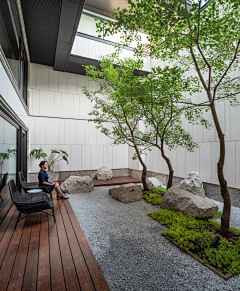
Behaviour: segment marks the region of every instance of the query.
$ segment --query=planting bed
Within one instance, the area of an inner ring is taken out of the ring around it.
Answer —
[[[151,217],[167,227],[163,234],[167,238],[176,245],[187,252],[192,256],[219,275],[225,279],[228,279],[234,275],[240,274],[240,230],[231,227],[230,237],[228,239],[223,238],[219,235],[220,224],[215,220],[221,216],[221,212],[219,212],[213,219],[205,220],[198,219],[184,215],[180,212],[176,212],[168,209],[163,209],[147,214]],[[220,240],[218,244],[214,249],[210,247],[211,243],[216,235],[220,236]]]

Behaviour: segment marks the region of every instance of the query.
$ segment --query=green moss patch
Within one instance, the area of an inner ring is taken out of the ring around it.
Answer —
[[[166,191],[166,189],[161,187],[161,188],[154,187],[150,187],[150,190],[151,188],[152,192],[147,191],[143,191],[142,194],[142,198],[146,200],[149,203],[156,205],[160,205],[162,201],[164,192]]]
[[[162,224],[167,226],[167,229],[163,233],[177,243],[180,247],[189,251],[202,260],[207,264],[208,264],[224,274],[230,273],[234,275],[240,274],[240,230],[231,228],[230,236],[229,240],[221,238],[216,248],[210,248],[211,243],[219,230],[220,226],[216,219],[221,217],[222,213],[219,211],[213,219],[205,220],[198,219],[184,215],[182,213],[167,209],[163,209],[149,214],[148,215]]]

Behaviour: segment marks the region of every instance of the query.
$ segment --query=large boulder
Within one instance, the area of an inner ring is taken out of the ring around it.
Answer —
[[[197,218],[202,218],[204,219],[211,218],[217,214],[218,208],[217,204],[210,200],[193,194],[187,191],[180,189],[176,187],[172,187],[166,191],[163,198],[161,205],[162,208],[168,208],[176,211],[180,211],[185,215],[191,216]]]
[[[97,179],[100,180],[108,180],[112,179],[113,175],[112,170],[105,166],[103,166],[99,168],[97,172]]]
[[[124,185],[110,189],[109,192],[110,195],[117,200],[118,200],[125,203],[131,202],[138,201],[142,200],[142,190],[141,185],[130,183],[128,184]]]
[[[179,188],[190,192],[195,195],[197,195],[201,197],[205,197],[205,193],[202,182],[201,178],[198,172],[195,172],[193,171],[189,173],[185,179],[181,181],[178,187]]]
[[[90,191],[94,190],[94,184],[92,178],[91,178],[88,176],[82,176],[84,177],[76,176],[71,176],[63,182],[60,187],[62,191],[70,194],[83,193],[92,192]]]
[[[146,180],[148,187],[161,187],[162,185],[162,183],[155,177],[150,177],[146,179]]]

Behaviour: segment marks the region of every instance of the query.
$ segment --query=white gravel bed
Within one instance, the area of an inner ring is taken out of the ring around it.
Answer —
[[[112,187],[96,187],[92,193],[71,194],[69,201],[89,243],[91,248],[112,291],[128,290],[133,291],[165,291],[169,290],[174,291],[235,291],[240,290],[240,278],[239,276],[226,281],[218,276],[172,244],[161,235],[165,228],[159,223],[147,216],[149,212],[156,211],[159,207],[142,201],[125,204],[112,198],[107,192]],[[238,228],[240,227],[240,208],[232,207],[231,226]],[[222,203],[216,202],[219,206],[222,210]]]

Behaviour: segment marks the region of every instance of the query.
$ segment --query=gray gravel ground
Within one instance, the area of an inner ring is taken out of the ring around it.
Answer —
[[[147,216],[147,214],[160,208],[142,201],[125,204],[114,199],[108,194],[108,190],[113,187],[95,187],[94,191],[90,193],[78,194],[69,195],[71,205],[105,277],[112,291],[128,290],[135,291],[165,291],[169,290],[174,291],[235,291],[240,290],[240,277],[233,278],[227,281],[225,281],[221,278],[173,245],[161,235],[165,228],[159,223]],[[232,207],[231,225],[237,228],[240,228],[240,208]],[[217,202],[220,210],[223,203]]]

